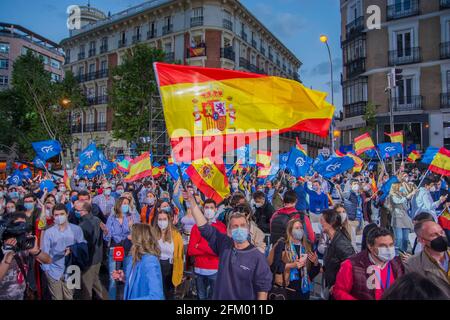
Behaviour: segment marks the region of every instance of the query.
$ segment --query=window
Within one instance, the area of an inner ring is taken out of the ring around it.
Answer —
[[[367,100],[367,79],[363,78],[353,81],[348,81],[343,84],[344,95],[343,96],[344,101],[343,104],[345,105],[349,105],[360,102],[366,102]]]
[[[413,93],[413,79],[412,77],[410,78],[405,78],[401,81],[399,86],[397,88],[398,105],[412,104],[413,100],[412,95],[413,97],[412,91]]]
[[[108,64],[107,60],[103,60],[102,62],[101,60],[101,65],[100,70],[107,70]]]
[[[51,67],[56,69],[60,69],[61,68],[61,64],[58,60],[52,59],[51,60]]]
[[[8,69],[9,67],[9,63],[8,59],[0,59],[0,69]]]
[[[108,37],[103,37],[101,41],[101,45],[104,47],[107,47],[108,41]]]
[[[171,43],[165,43],[164,50],[166,53],[171,53],[172,51],[172,47]]]
[[[122,43],[125,43],[126,41],[126,32],[124,32],[126,31],[122,32],[121,37]]]
[[[396,32],[395,35],[396,42],[395,42],[397,54],[398,59],[399,58],[406,57],[410,57],[412,54],[412,50],[411,50],[413,46],[412,43],[412,31],[410,28],[409,30],[401,31]]]
[[[167,16],[166,18],[165,16],[165,24],[168,28],[169,29],[170,29],[171,21],[171,16]]]
[[[71,51],[72,50],[68,49],[66,51],[66,60],[69,62],[71,58]]]
[[[90,98],[95,98],[95,89],[93,88],[88,88],[87,91],[87,97]]]
[[[83,53],[84,55],[85,49],[85,45],[80,45],[79,49],[80,53]]]
[[[83,76],[84,74],[84,66],[80,66],[78,70],[78,74],[79,76]]]
[[[233,20],[232,19],[231,13],[229,11],[225,10],[223,11],[224,13],[224,19],[228,20],[229,21]]]
[[[344,64],[346,64],[352,62],[361,58],[365,58],[366,57],[366,53],[365,42],[363,38],[359,38],[355,40],[350,42],[344,46],[343,51],[344,49]]]
[[[53,82],[59,82],[61,80],[61,76],[57,74],[53,73],[51,73],[51,78]]]
[[[90,50],[92,50],[92,51],[96,49],[96,45],[95,41],[91,41],[90,44]]]
[[[150,25],[150,30],[152,35],[156,35],[156,24],[155,22],[151,22]]]
[[[8,85],[9,80],[8,76],[3,75],[2,77],[0,74],[0,86],[4,86]]]
[[[412,7],[411,1],[413,0],[395,0],[395,12],[398,13],[411,10],[411,5]]]
[[[8,54],[10,50],[10,46],[9,43],[0,43],[0,53]]]
[[[87,117],[87,124],[93,124],[94,122],[94,112],[90,111],[92,112],[88,112]]]
[[[99,111],[98,114],[98,123],[106,123],[106,112],[104,111]]]
[[[89,65],[89,73],[91,74],[95,72],[95,63],[93,63]]]
[[[195,18],[203,17],[203,7],[199,7],[197,8],[193,8],[192,11],[192,17]]]
[[[101,86],[99,89],[99,94],[102,96],[106,96],[107,94],[107,87],[105,86]]]
[[[354,21],[358,18],[362,16],[362,10],[361,1],[359,0],[357,1],[355,1],[348,6],[347,19],[347,23],[349,23]]]

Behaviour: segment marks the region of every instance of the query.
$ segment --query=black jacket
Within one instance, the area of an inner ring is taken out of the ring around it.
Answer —
[[[256,223],[258,227],[259,228],[265,233],[270,233],[270,220],[275,210],[271,204],[266,200],[265,204],[260,208],[256,208],[255,213]]]
[[[92,215],[100,219],[100,221],[106,224],[107,220],[107,219],[97,204],[92,204]],[[79,225],[80,221],[75,215],[75,211],[74,207],[70,210],[68,219],[69,223],[76,224],[74,225]]]
[[[81,217],[79,225],[83,232],[84,237],[87,243],[89,255],[88,265],[91,266],[102,262],[103,252],[103,233],[100,227],[101,220],[91,214],[88,214],[82,217]]]
[[[326,286],[329,288],[334,285],[336,280],[336,276],[340,268],[341,263],[351,256],[355,254],[355,251],[352,245],[351,241],[341,230],[337,230],[333,238],[325,251],[323,260],[324,264],[324,274]]]

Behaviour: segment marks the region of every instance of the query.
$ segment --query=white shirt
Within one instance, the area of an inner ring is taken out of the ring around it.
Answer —
[[[169,242],[164,242],[163,239],[157,240],[161,250],[160,260],[169,260],[171,264],[173,263],[174,249],[174,244],[173,240],[170,244]]]

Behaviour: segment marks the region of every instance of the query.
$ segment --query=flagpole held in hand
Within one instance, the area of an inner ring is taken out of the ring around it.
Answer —
[[[380,156],[377,150],[375,148],[375,151],[377,155],[383,166],[385,172],[388,173],[388,172],[387,170],[384,162]]]
[[[420,188],[423,182],[430,171],[429,168],[425,173],[421,179],[420,184],[419,182],[418,188]]]

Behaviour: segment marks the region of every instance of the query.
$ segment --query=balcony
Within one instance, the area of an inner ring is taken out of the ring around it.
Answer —
[[[397,51],[389,51],[389,66],[405,65],[406,64],[418,63],[422,61],[421,52],[421,48],[419,47],[413,47],[411,48],[407,48],[403,50]]]
[[[186,54],[187,59],[199,57],[204,57],[207,55],[206,52],[206,45],[202,45],[204,46],[200,46],[193,48],[188,48]]]
[[[251,45],[256,49],[257,49],[257,44],[256,40],[252,39],[251,41]]]
[[[344,105],[344,114],[345,118],[349,118],[359,116],[361,116],[365,114],[365,110],[367,105],[367,101],[359,101],[361,102],[351,103],[353,104]]]
[[[86,59],[85,58],[85,52],[82,52],[78,53],[78,60]]]
[[[156,30],[151,30],[147,32],[147,40],[149,40],[155,38],[156,38]]]
[[[96,79],[107,78],[109,75],[109,70],[107,69],[102,69],[104,70],[100,70],[97,72]]]
[[[419,0],[403,0],[405,1],[401,2],[391,5],[387,5],[387,20],[392,20],[399,19],[416,15],[420,14],[419,13]]]
[[[101,122],[103,123],[96,123],[96,131],[107,131],[107,123],[105,122]]]
[[[269,55],[268,56],[270,61],[273,62],[273,54],[269,52]]]
[[[88,56],[91,57],[95,56],[96,54],[96,49],[94,48],[92,49],[90,49],[88,53]]]
[[[226,19],[223,19],[223,26],[224,28],[229,30],[232,31],[233,31],[233,24],[230,20]]]
[[[230,60],[234,62],[235,60],[235,52],[232,47],[227,47],[225,48],[221,48],[221,58],[224,58]]]
[[[247,33],[243,32],[241,32],[241,38],[245,41],[247,41]]]
[[[239,64],[240,67],[246,69],[246,70],[250,70],[250,64],[248,60],[242,57],[240,57]]]
[[[132,43],[135,44],[140,42],[141,40],[141,34],[137,34],[133,36],[132,39]]]
[[[92,97],[88,97],[87,100],[89,106],[91,106],[103,104],[107,104],[108,102],[108,96],[106,95],[101,95],[103,96]]]
[[[72,135],[74,133],[81,133],[82,131],[82,126],[80,125],[71,125],[71,131]]]
[[[360,16],[362,17],[357,18],[351,22],[346,25],[346,40],[348,40],[355,37],[359,35],[363,32],[364,28],[364,16]]]
[[[449,9],[450,7],[450,0],[440,0],[440,6],[441,10],[444,9]]]
[[[165,62],[169,63],[173,63],[175,60],[175,53],[173,52],[168,52],[170,53],[166,53],[165,56]]]
[[[450,42],[440,43],[440,58],[443,59],[450,59]]]
[[[168,25],[164,26],[163,25],[162,34],[165,35],[169,34],[173,32],[173,24]]]
[[[191,17],[191,19],[190,23],[191,27],[195,27],[202,26],[204,23],[204,17],[202,16],[198,17]]]
[[[260,47],[260,51],[263,56],[267,55],[266,54],[266,51],[264,47]]]
[[[97,76],[97,72],[93,71],[94,72],[90,72],[86,74],[86,81],[90,81],[95,80]]]
[[[86,75],[84,74],[78,74],[80,75],[76,76],[76,80],[80,83],[85,82],[86,80]]]
[[[346,78],[348,79],[357,76],[366,71],[366,67],[365,62],[366,62],[366,58],[360,58],[346,64],[345,69],[346,67]]]
[[[126,46],[127,42],[127,39],[122,39],[118,41],[118,48],[122,48]]]
[[[443,93],[440,95],[441,99],[441,109],[450,109],[450,93]]]
[[[100,48],[100,54],[102,54],[108,52],[108,45],[101,45]]]
[[[84,132],[94,132],[95,130],[95,123],[90,123],[92,124],[85,124],[84,127]]]
[[[423,98],[424,97],[417,95],[419,96],[407,96],[396,98],[391,99],[391,105],[393,108],[394,112],[402,112],[415,111],[422,110]]]

